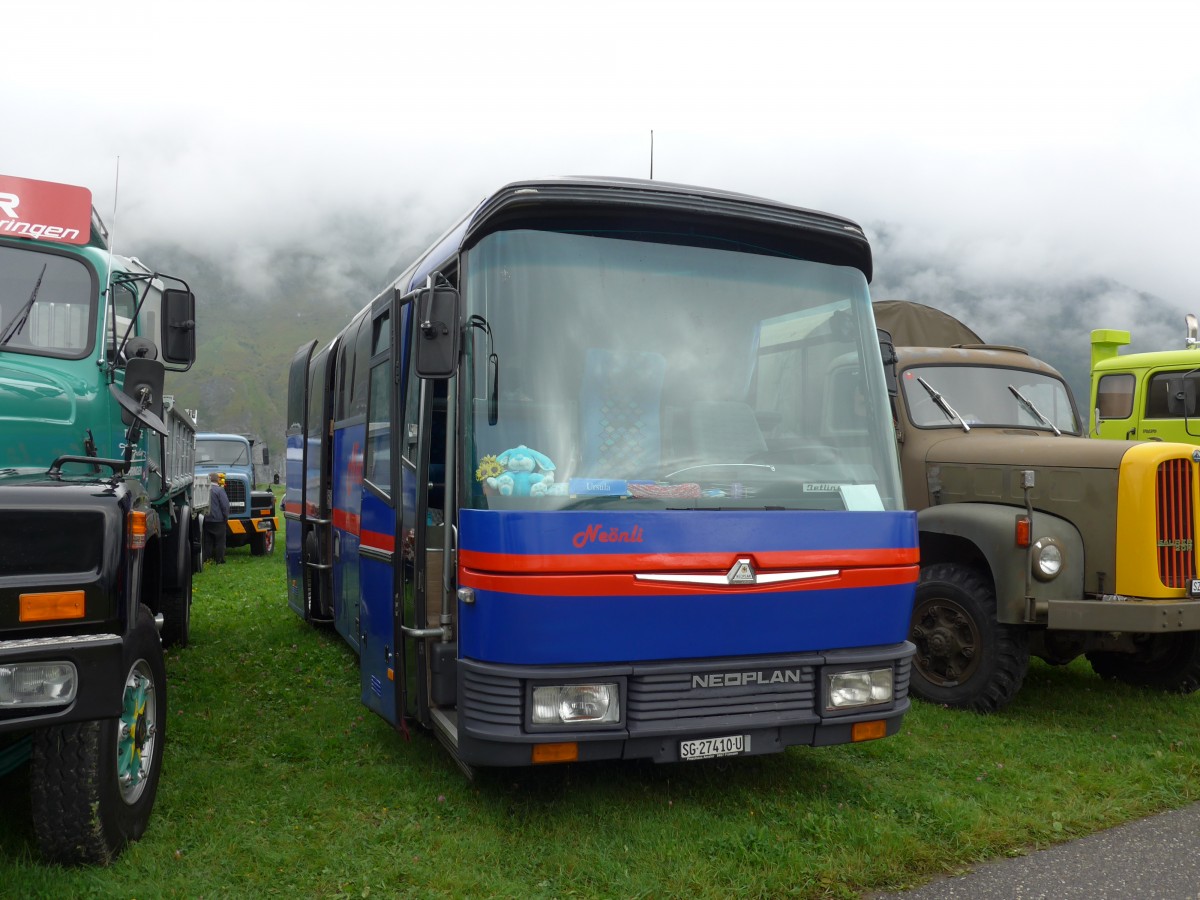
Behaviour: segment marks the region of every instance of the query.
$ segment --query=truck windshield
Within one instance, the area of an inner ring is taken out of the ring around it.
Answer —
[[[96,293],[91,269],[76,258],[42,250],[0,246],[0,351],[66,358],[82,358],[89,353],[93,337]]]
[[[512,230],[486,236],[468,255],[464,296],[471,320],[461,395],[465,417],[463,504],[490,509],[645,508],[901,509],[892,425],[866,280],[858,269],[730,249],[591,235]],[[488,412],[495,396],[495,424]]]
[[[1080,434],[1078,419],[1067,387],[1062,381],[1048,374],[1001,367],[939,365],[912,367],[904,371],[901,381],[910,418],[915,426],[962,428],[964,423],[971,427],[982,426],[1031,428],[1073,434]],[[958,415],[951,417],[935,399],[926,384],[938,392]]]
[[[235,441],[215,439],[196,439],[196,464],[237,465],[249,465],[250,461],[247,448],[245,444]]]

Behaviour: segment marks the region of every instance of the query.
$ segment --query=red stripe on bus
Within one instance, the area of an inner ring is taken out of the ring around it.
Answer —
[[[358,536],[360,532],[361,523],[361,519],[359,515],[335,508],[332,513],[332,520],[334,527]]]
[[[395,544],[393,535],[366,530],[360,533],[360,548],[368,548],[390,553],[394,551]]]
[[[702,572],[729,569],[738,558],[749,557],[759,571],[804,568],[831,568],[916,565],[919,561],[919,549],[915,547],[900,548],[844,549],[802,551],[677,553],[536,555],[492,553],[459,548],[459,561],[463,567],[483,572],[510,573],[586,573],[646,571],[649,565],[655,571],[669,570]]]
[[[714,585],[653,581],[639,581],[631,574],[508,576],[463,569],[458,573],[461,586],[498,593],[544,596],[614,596],[684,594],[790,593],[795,591],[858,589],[893,586],[916,583],[919,576],[919,565],[882,568],[853,568],[841,570],[837,575],[785,583],[736,586],[720,584]],[[657,570],[654,574],[667,574]]]

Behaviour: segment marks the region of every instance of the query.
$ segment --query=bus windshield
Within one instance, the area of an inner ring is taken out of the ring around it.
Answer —
[[[670,508],[901,509],[893,430],[866,281],[859,269],[760,254],[736,247],[698,246],[605,235],[518,230],[487,235],[467,256],[464,296],[470,323],[461,397],[465,425],[462,505],[485,509]]]

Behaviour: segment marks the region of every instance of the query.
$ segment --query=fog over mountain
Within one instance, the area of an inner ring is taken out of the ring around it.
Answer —
[[[316,241],[275,244],[238,240],[208,253],[161,240],[147,243],[141,257],[159,269],[186,279],[198,297],[199,360],[191,374],[168,383],[182,405],[199,410],[201,429],[254,433],[266,438],[278,462],[282,460],[288,365],[297,348],[313,339],[323,346],[440,234],[442,228],[382,228],[368,212],[345,209],[333,216]],[[959,318],[989,342],[1021,346],[1060,369],[1075,393],[1082,414],[1086,415],[1090,330],[1101,327],[1126,329],[1132,333],[1131,351],[1182,347],[1184,309],[1099,272],[1023,272],[1002,263],[1017,255],[967,241],[935,246],[926,233],[914,237],[909,226],[879,223],[866,227],[875,253],[874,299],[907,299],[939,308]]]
[[[720,188],[847,216],[868,228],[876,251],[875,297],[924,301],[958,315],[989,340],[1026,346],[1058,367],[1082,390],[1091,327],[1132,330],[1134,350],[1180,345],[1185,307],[1196,296],[1194,212],[1200,205],[1200,55],[1195,53],[1197,9],[1174,0],[1107,0],[1103,3],[979,0],[972,2],[861,0],[848,4],[794,4],[776,0],[565,3],[543,0],[325,4],[222,0],[193,5],[137,0],[15,3],[6,13],[5,76],[0,82],[5,174],[88,186],[121,251],[192,275],[203,303],[201,346],[218,361],[196,367],[203,390],[190,398],[214,426],[277,433],[285,364],[302,339],[327,338],[470,205],[510,181],[564,174],[633,176]]]

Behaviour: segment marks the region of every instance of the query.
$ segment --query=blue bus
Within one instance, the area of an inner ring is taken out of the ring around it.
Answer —
[[[916,515],[904,509],[884,365],[870,301],[871,250],[862,230],[849,220],[740,194],[633,179],[559,178],[508,184],[470,210],[321,348],[315,340],[299,348],[290,366],[285,503],[288,603],[304,620],[335,629],[359,656],[362,703],[403,731],[411,721],[433,732],[465,768],[640,757],[666,762],[773,753],[794,745],[830,745],[894,735],[907,711],[912,645],[906,640],[918,570]]]

